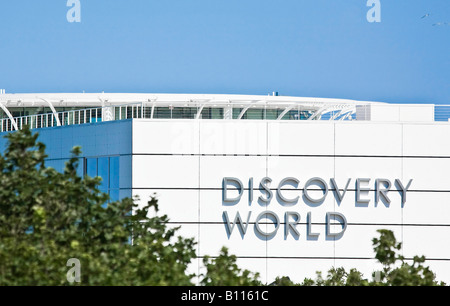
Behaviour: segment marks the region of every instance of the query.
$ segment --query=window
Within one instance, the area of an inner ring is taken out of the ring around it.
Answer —
[[[63,171],[64,173],[65,165],[69,160],[70,159],[55,159],[53,160],[45,160],[45,166],[53,168],[57,171],[62,173]],[[85,167],[84,162],[84,158],[79,158],[78,160],[77,175],[81,177],[84,175],[84,171]]]
[[[120,186],[119,182],[120,172],[120,165],[118,155],[113,157],[86,158],[86,163],[85,174],[91,177],[95,177],[98,176],[102,178],[102,181],[99,187],[100,191],[107,193],[110,197],[110,202],[112,202],[120,200]]]

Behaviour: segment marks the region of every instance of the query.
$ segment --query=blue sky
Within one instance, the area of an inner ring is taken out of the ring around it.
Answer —
[[[67,11],[66,0],[2,0],[0,6],[0,87],[11,93],[46,92],[135,92],[178,93],[266,94],[275,90],[283,95],[343,98],[400,103],[426,103],[450,104],[450,25],[432,26],[439,22],[450,22],[450,0],[381,0],[381,23],[369,23],[366,18],[367,11],[366,0],[181,0],[81,0],[81,23],[69,23],[66,18]],[[422,19],[427,12],[432,15]]]

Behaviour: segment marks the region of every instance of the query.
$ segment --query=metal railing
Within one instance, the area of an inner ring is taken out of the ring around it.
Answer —
[[[346,120],[369,121],[433,121],[450,122],[450,105],[401,105],[397,104],[393,105],[388,104],[378,105],[356,105],[351,108],[334,109],[316,112],[299,108],[287,106],[274,108],[266,107],[245,108],[244,105],[229,107],[205,105],[190,106],[172,105],[158,105],[154,103],[147,103],[137,102],[123,105],[113,105],[101,107],[72,110],[54,113],[36,114],[18,117],[0,119],[0,132],[6,132],[21,129],[27,124],[33,129],[61,126],[75,125],[118,120],[147,118],[148,119],[216,119],[239,120],[323,120],[339,121]]]
[[[82,109],[53,113],[36,114],[18,117],[14,117],[13,121],[9,118],[4,118],[0,119],[0,132],[4,132],[22,129],[27,124],[31,129],[35,129],[59,126],[77,125],[82,124],[106,121],[121,120],[133,118],[143,118],[143,112],[144,110],[143,103],[133,103],[124,105]]]

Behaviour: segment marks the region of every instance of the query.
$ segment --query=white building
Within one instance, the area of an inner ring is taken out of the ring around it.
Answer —
[[[450,186],[450,125],[444,107],[430,104],[391,104],[348,100],[276,96],[153,94],[4,94],[0,95],[3,118],[0,122],[2,132],[20,129],[25,123],[37,128],[50,153],[50,162],[60,168],[74,145],[82,145],[84,173],[104,176],[106,182],[103,188],[114,199],[136,194],[146,201],[154,192],[158,195],[161,213],[167,214],[174,226],[181,226],[181,235],[196,238],[198,259],[190,269],[202,273],[202,255],[217,255],[222,246],[228,247],[231,253],[237,255],[239,267],[260,272],[262,282],[271,282],[278,276],[288,276],[299,283],[306,277],[314,278],[316,270],[325,272],[332,267],[356,268],[370,278],[372,272],[381,268],[374,258],[372,243],[378,229],[391,229],[403,246],[401,253],[409,260],[416,255],[425,255],[438,280],[450,282]]]

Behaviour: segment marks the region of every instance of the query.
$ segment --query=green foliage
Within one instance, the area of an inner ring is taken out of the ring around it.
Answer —
[[[380,238],[374,238],[372,241],[374,246],[374,250],[376,253],[375,257],[383,266],[385,273],[389,272],[391,265],[395,264],[398,259],[396,252],[397,251],[401,250],[401,243],[397,243],[396,239],[392,231],[386,230],[377,230],[380,234]]]
[[[296,284],[288,277],[285,276],[281,277],[276,277],[275,281],[272,283],[268,285],[270,286],[297,286],[300,284]]]
[[[327,278],[323,279],[321,272],[317,272],[317,278],[315,282],[307,278],[302,285],[306,285],[311,286],[311,285],[324,286],[363,286],[368,285],[368,281],[364,279],[362,273],[361,273],[355,269],[352,269],[347,273],[344,268],[340,267],[338,268],[332,268],[328,271]]]
[[[204,256],[203,262],[207,270],[206,274],[201,281],[201,285],[208,286],[258,286],[262,284],[258,279],[260,274],[256,273],[253,273],[248,270],[241,270],[236,263],[237,259],[235,255],[230,255],[227,248],[223,247],[218,257],[213,259],[208,256]]]
[[[158,211],[157,199],[152,198],[145,207],[139,209],[131,198],[105,205],[109,196],[99,191],[100,178],[78,177],[76,171],[80,149],[74,148],[72,158],[66,164],[65,171],[61,173],[45,166],[45,145],[37,141],[38,134],[33,135],[28,128],[21,131],[7,134],[9,143],[4,155],[0,155],[0,238],[0,285],[69,285],[66,276],[69,269],[66,265],[68,258],[78,258],[81,263],[81,285],[191,285],[192,275],[186,275],[186,268],[195,256],[194,240],[176,237],[177,228],[169,228],[167,216],[147,217],[150,211]]]
[[[380,237],[379,239],[375,238],[373,240],[374,250],[376,254],[375,258],[383,265],[383,270],[380,274],[380,282],[374,282],[378,285],[407,286],[426,286],[445,285],[444,283],[440,283],[435,280],[435,275],[429,268],[424,266],[425,258],[424,256],[414,256],[412,265],[407,262],[403,256],[395,252],[401,250],[401,243],[397,243],[395,236],[391,231],[385,230],[378,230]],[[400,267],[395,267],[398,261],[400,263]]]
[[[355,269],[350,269],[349,273],[343,267],[329,269],[326,279],[323,277],[321,272],[316,272],[317,275],[315,280],[307,278],[300,284],[296,284],[291,281],[287,281],[285,277],[281,278],[277,278],[273,285],[284,286],[359,286],[430,286],[445,285],[445,283],[435,281],[435,275],[429,268],[424,266],[425,256],[414,256],[412,265],[407,263],[404,257],[396,253],[401,250],[401,243],[397,243],[396,239],[392,231],[386,230],[377,230],[381,237],[372,239],[375,253],[375,257],[383,267],[382,271],[373,272],[373,280],[363,279],[363,274]]]

